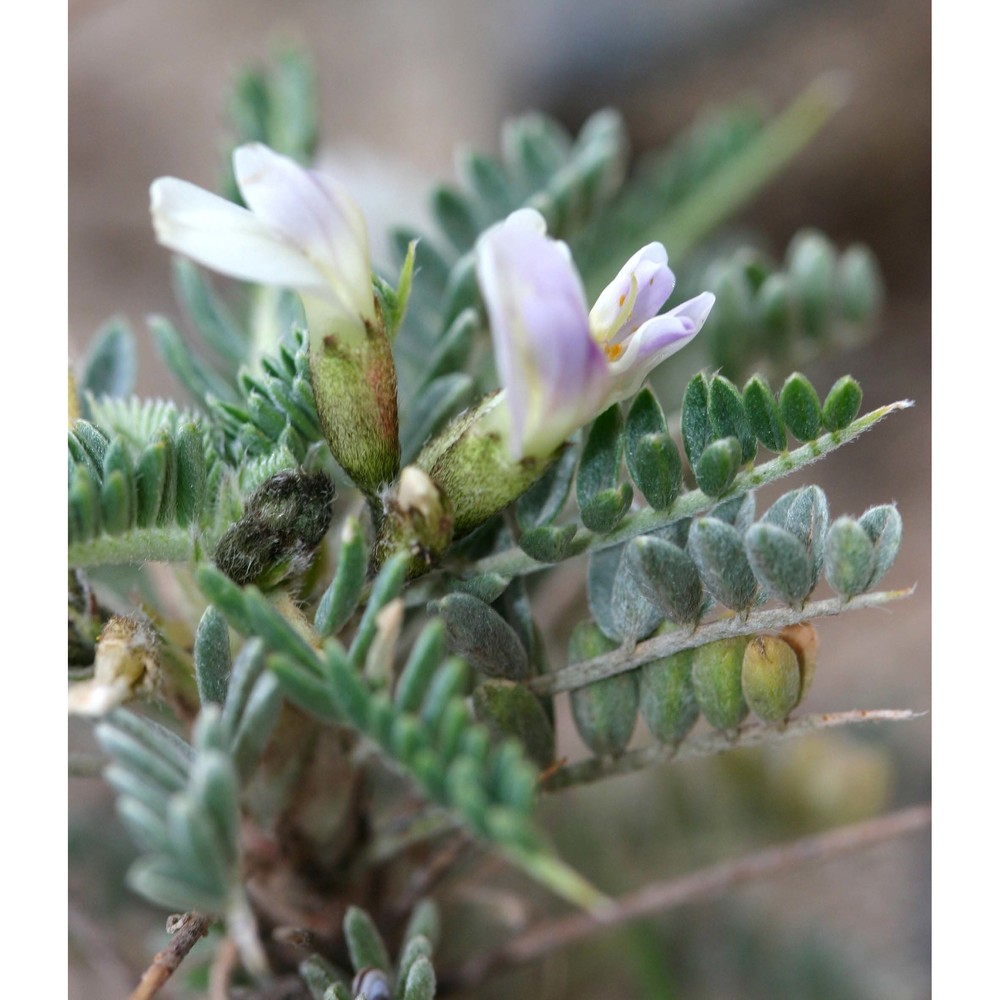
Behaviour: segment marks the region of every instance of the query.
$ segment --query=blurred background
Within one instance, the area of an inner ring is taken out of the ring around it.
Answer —
[[[220,178],[224,93],[238,71],[288,40],[306,45],[314,53],[321,89],[322,159],[354,188],[376,233],[388,223],[425,220],[424,197],[434,179],[452,179],[452,152],[460,143],[495,153],[502,120],[530,108],[542,109],[575,130],[590,112],[610,104],[622,110],[636,154],[664,145],[705,107],[752,93],[779,110],[822,72],[841,71],[850,88],[849,102],[802,155],[737,217],[739,228],[779,258],[796,230],[814,224],[840,247],[861,240],[876,252],[887,286],[881,336],[847,354],[819,358],[804,369],[822,394],[845,371],[860,379],[868,408],[905,397],[918,404],[809,471],[828,494],[833,517],[895,499],[906,523],[902,552],[885,585],[919,585],[908,602],[820,623],[821,664],[810,701],[812,711],[930,705],[930,4],[922,0],[675,0],[632,0],[499,0],[487,5],[445,0],[283,0],[69,0],[69,354],[78,359],[97,326],[121,313],[141,332],[147,312],[175,314],[168,254],[155,245],[148,215],[148,185],[166,173],[214,188]],[[929,836],[922,835],[786,876],[574,948],[529,972],[499,978],[476,996],[717,998],[742,997],[912,998],[930,996]],[[660,768],[564,794],[544,807],[565,856],[610,892],[618,893],[766,843],[930,798],[930,720],[923,720]],[[163,945],[162,916],[129,896],[120,883],[131,849],[109,820],[111,800],[99,782],[71,782],[70,881],[70,996],[82,1000],[126,996],[147,959]],[[503,935],[535,917],[535,900],[483,899],[485,888],[454,886],[442,963],[466,954],[475,928]],[[583,610],[582,564],[548,576],[535,595],[537,617],[555,652]],[[148,344],[140,364],[139,393],[175,393]],[[579,757],[582,748],[567,736],[559,751]]]

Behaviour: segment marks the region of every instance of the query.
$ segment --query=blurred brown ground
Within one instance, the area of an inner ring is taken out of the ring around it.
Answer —
[[[843,69],[852,83],[852,101],[809,150],[740,217],[779,254],[798,227],[816,224],[842,245],[858,239],[874,247],[889,288],[883,335],[866,347],[812,364],[806,371],[821,390],[849,370],[864,386],[866,408],[903,397],[918,403],[812,470],[828,494],[833,515],[861,512],[870,504],[897,500],[906,525],[903,547],[887,585],[919,584],[915,597],[885,613],[865,612],[822,623],[823,657],[810,704],[820,711],[864,706],[930,708],[930,7],[925,1],[750,3],[733,0],[629,5],[514,0],[478,5],[435,0],[407,3],[318,0],[70,0],[70,58],[70,351],[77,357],[95,328],[112,313],[125,313],[139,333],[146,312],[174,313],[167,254],[155,246],[148,220],[148,183],[169,173],[212,187],[217,177],[221,96],[238,68],[266,55],[274,38],[306,40],[318,57],[325,141],[366,167],[356,150],[366,148],[400,176],[448,176],[456,143],[493,150],[502,118],[533,105],[575,124],[594,108],[613,103],[624,111],[636,150],[654,147],[689,122],[700,106],[753,91],[780,108],[821,71]],[[775,919],[827,926],[868,973],[868,983],[884,999],[929,996],[929,849],[925,837],[737,894]],[[74,962],[70,995],[77,1000],[122,996],[130,967],[161,945],[162,939],[110,940],[88,918],[91,900],[79,886],[70,900]],[[926,719],[878,734],[897,765],[896,802],[917,802],[929,797],[930,722]],[[579,589],[566,572],[540,594],[539,616],[557,618]],[[613,802],[641,801],[657,778],[581,792]],[[147,349],[138,391],[148,395],[174,391]],[[73,809],[106,811],[109,802],[92,783],[74,782]],[[394,202],[397,214],[414,210],[413,194]],[[555,973],[543,995],[563,996]],[[371,212],[392,211],[368,191]]]

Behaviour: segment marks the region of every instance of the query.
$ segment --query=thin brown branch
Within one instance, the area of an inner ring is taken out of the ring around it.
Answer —
[[[168,923],[168,931],[172,930],[173,938],[168,946],[155,955],[136,988],[131,994],[129,1000],[150,1000],[170,978],[197,942],[208,933],[213,919],[195,911],[183,914],[175,924],[172,918]]]
[[[228,1000],[230,981],[239,961],[239,952],[235,941],[227,936],[220,944],[213,959],[209,972],[208,991],[209,1000]]]
[[[366,864],[385,864],[401,853],[408,850],[412,847],[438,837],[461,830],[461,823],[452,815],[442,810],[435,810],[422,811],[405,829],[398,833],[388,833],[374,841],[365,853],[364,860]]]
[[[678,631],[654,636],[638,644],[631,650],[624,646],[602,655],[526,681],[525,685],[538,695],[548,695],[585,686],[597,680],[636,669],[644,663],[717,640],[781,629],[789,625],[822,617],[834,616],[849,611],[881,606],[911,596],[915,588],[874,592],[859,595],[849,601],[833,598],[807,603],[802,609],[772,608],[752,613],[745,618],[734,615],[705,624],[692,631]]]
[[[442,879],[454,872],[461,856],[475,845],[475,841],[464,831],[457,831],[456,835],[448,842],[441,846],[437,853],[415,871],[409,880],[404,893],[394,906],[394,911],[399,914],[408,914],[420,899],[430,894]]]
[[[617,757],[592,757],[553,771],[541,786],[543,791],[552,792],[596,781],[603,778],[633,772],[666,760],[677,761],[695,757],[708,756],[755,745],[779,742],[825,729],[878,721],[906,721],[922,717],[924,713],[907,710],[854,710],[835,713],[814,714],[790,720],[781,728],[769,724],[749,723],[739,728],[735,735],[715,731],[700,737],[687,739],[676,748],[669,745],[655,744],[627,752]]]
[[[809,863],[825,861],[878,844],[929,825],[932,811],[928,804],[900,810],[881,817],[772,847],[746,857],[707,867],[679,878],[652,884],[621,898],[608,916],[599,919],[588,913],[578,913],[537,926],[515,937],[494,951],[475,957],[450,977],[443,977],[442,988],[470,988],[481,982],[495,969],[536,960],[594,934],[693,902],[713,899],[741,885],[791,870]]]

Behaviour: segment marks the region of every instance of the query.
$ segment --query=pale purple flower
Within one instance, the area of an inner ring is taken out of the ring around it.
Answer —
[[[715,301],[714,295],[705,292],[662,315],[657,314],[676,284],[663,245],[652,242],[633,255],[599,297],[588,315],[583,285],[565,244],[546,236],[543,216],[531,209],[522,209],[485,232],[476,243],[476,269],[493,336],[495,356],[509,416],[509,446],[514,459],[547,456],[572,433],[615,402],[632,396],[655,366],[687,344],[698,333]]]
[[[300,293],[307,305],[320,304],[326,313],[356,325],[375,319],[367,230],[360,209],[343,188],[331,178],[308,169],[256,142],[236,148],[233,155],[234,175],[247,209],[180,179],[165,176],[151,184],[151,211],[157,238],[165,246],[223,274],[246,281],[285,287]]]

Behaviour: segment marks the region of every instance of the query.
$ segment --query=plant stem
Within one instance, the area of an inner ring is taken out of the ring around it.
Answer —
[[[173,930],[173,937],[169,945],[155,955],[136,988],[131,994],[129,1000],[148,1000],[154,996],[173,974],[197,942],[206,935],[213,921],[205,915],[193,911],[182,915]],[[168,931],[172,922],[168,921]]]
[[[833,598],[805,604],[802,609],[783,607],[754,612],[743,618],[735,615],[711,622],[692,631],[680,631],[654,636],[629,650],[624,646],[603,655],[525,681],[525,686],[541,696],[586,686],[594,681],[636,669],[643,664],[686,649],[698,647],[715,640],[776,630],[804,621],[837,615],[845,611],[880,606],[911,596],[914,588],[892,591],[880,591],[859,595],[849,601]]]
[[[921,805],[900,810],[887,815],[766,849],[743,858],[707,867],[676,879],[654,883],[621,898],[612,912],[597,916],[587,913],[577,913],[532,928],[493,951],[472,959],[453,976],[444,978],[441,989],[471,988],[484,980],[488,974],[498,968],[536,960],[594,934],[632,921],[677,908],[688,903],[713,899],[741,885],[786,872],[812,862],[825,861],[878,844],[929,825],[931,816],[930,805]]]
[[[698,489],[684,492],[667,512],[646,508],[628,514],[614,531],[601,536],[581,527],[574,538],[575,554],[604,549],[661,528],[673,522],[705,512],[727,498],[773,482],[807,466],[854,439],[892,413],[913,406],[913,401],[902,400],[879,408],[858,418],[842,430],[827,433],[814,440],[758,466],[740,472],[724,497],[709,497]],[[534,560],[519,548],[515,547],[480,560],[468,568],[467,572],[497,574],[510,577],[536,572],[552,565]],[[419,588],[411,588],[415,595]]]
[[[232,938],[226,937],[220,944],[213,959],[209,972],[208,991],[209,1000],[229,1000],[229,982],[238,963],[239,955],[238,948]]]
[[[842,712],[814,714],[791,720],[781,727],[753,722],[740,727],[735,736],[717,732],[686,740],[676,747],[660,744],[640,748],[615,757],[592,757],[552,772],[542,786],[543,792],[553,792],[597,781],[603,778],[629,773],[666,760],[671,762],[712,755],[765,743],[775,743],[825,729],[876,721],[904,721],[919,718],[926,714],[907,710],[854,710]]]
[[[139,564],[151,561],[183,562],[193,558],[195,553],[195,538],[190,528],[175,527],[164,528],[141,527],[116,535],[102,534],[90,540],[70,544],[68,551],[68,563],[70,568],[119,564]]]
[[[593,886],[581,875],[555,855],[540,850],[527,850],[511,845],[495,845],[508,861],[554,893],[597,918],[614,913],[615,905],[613,901]]]

